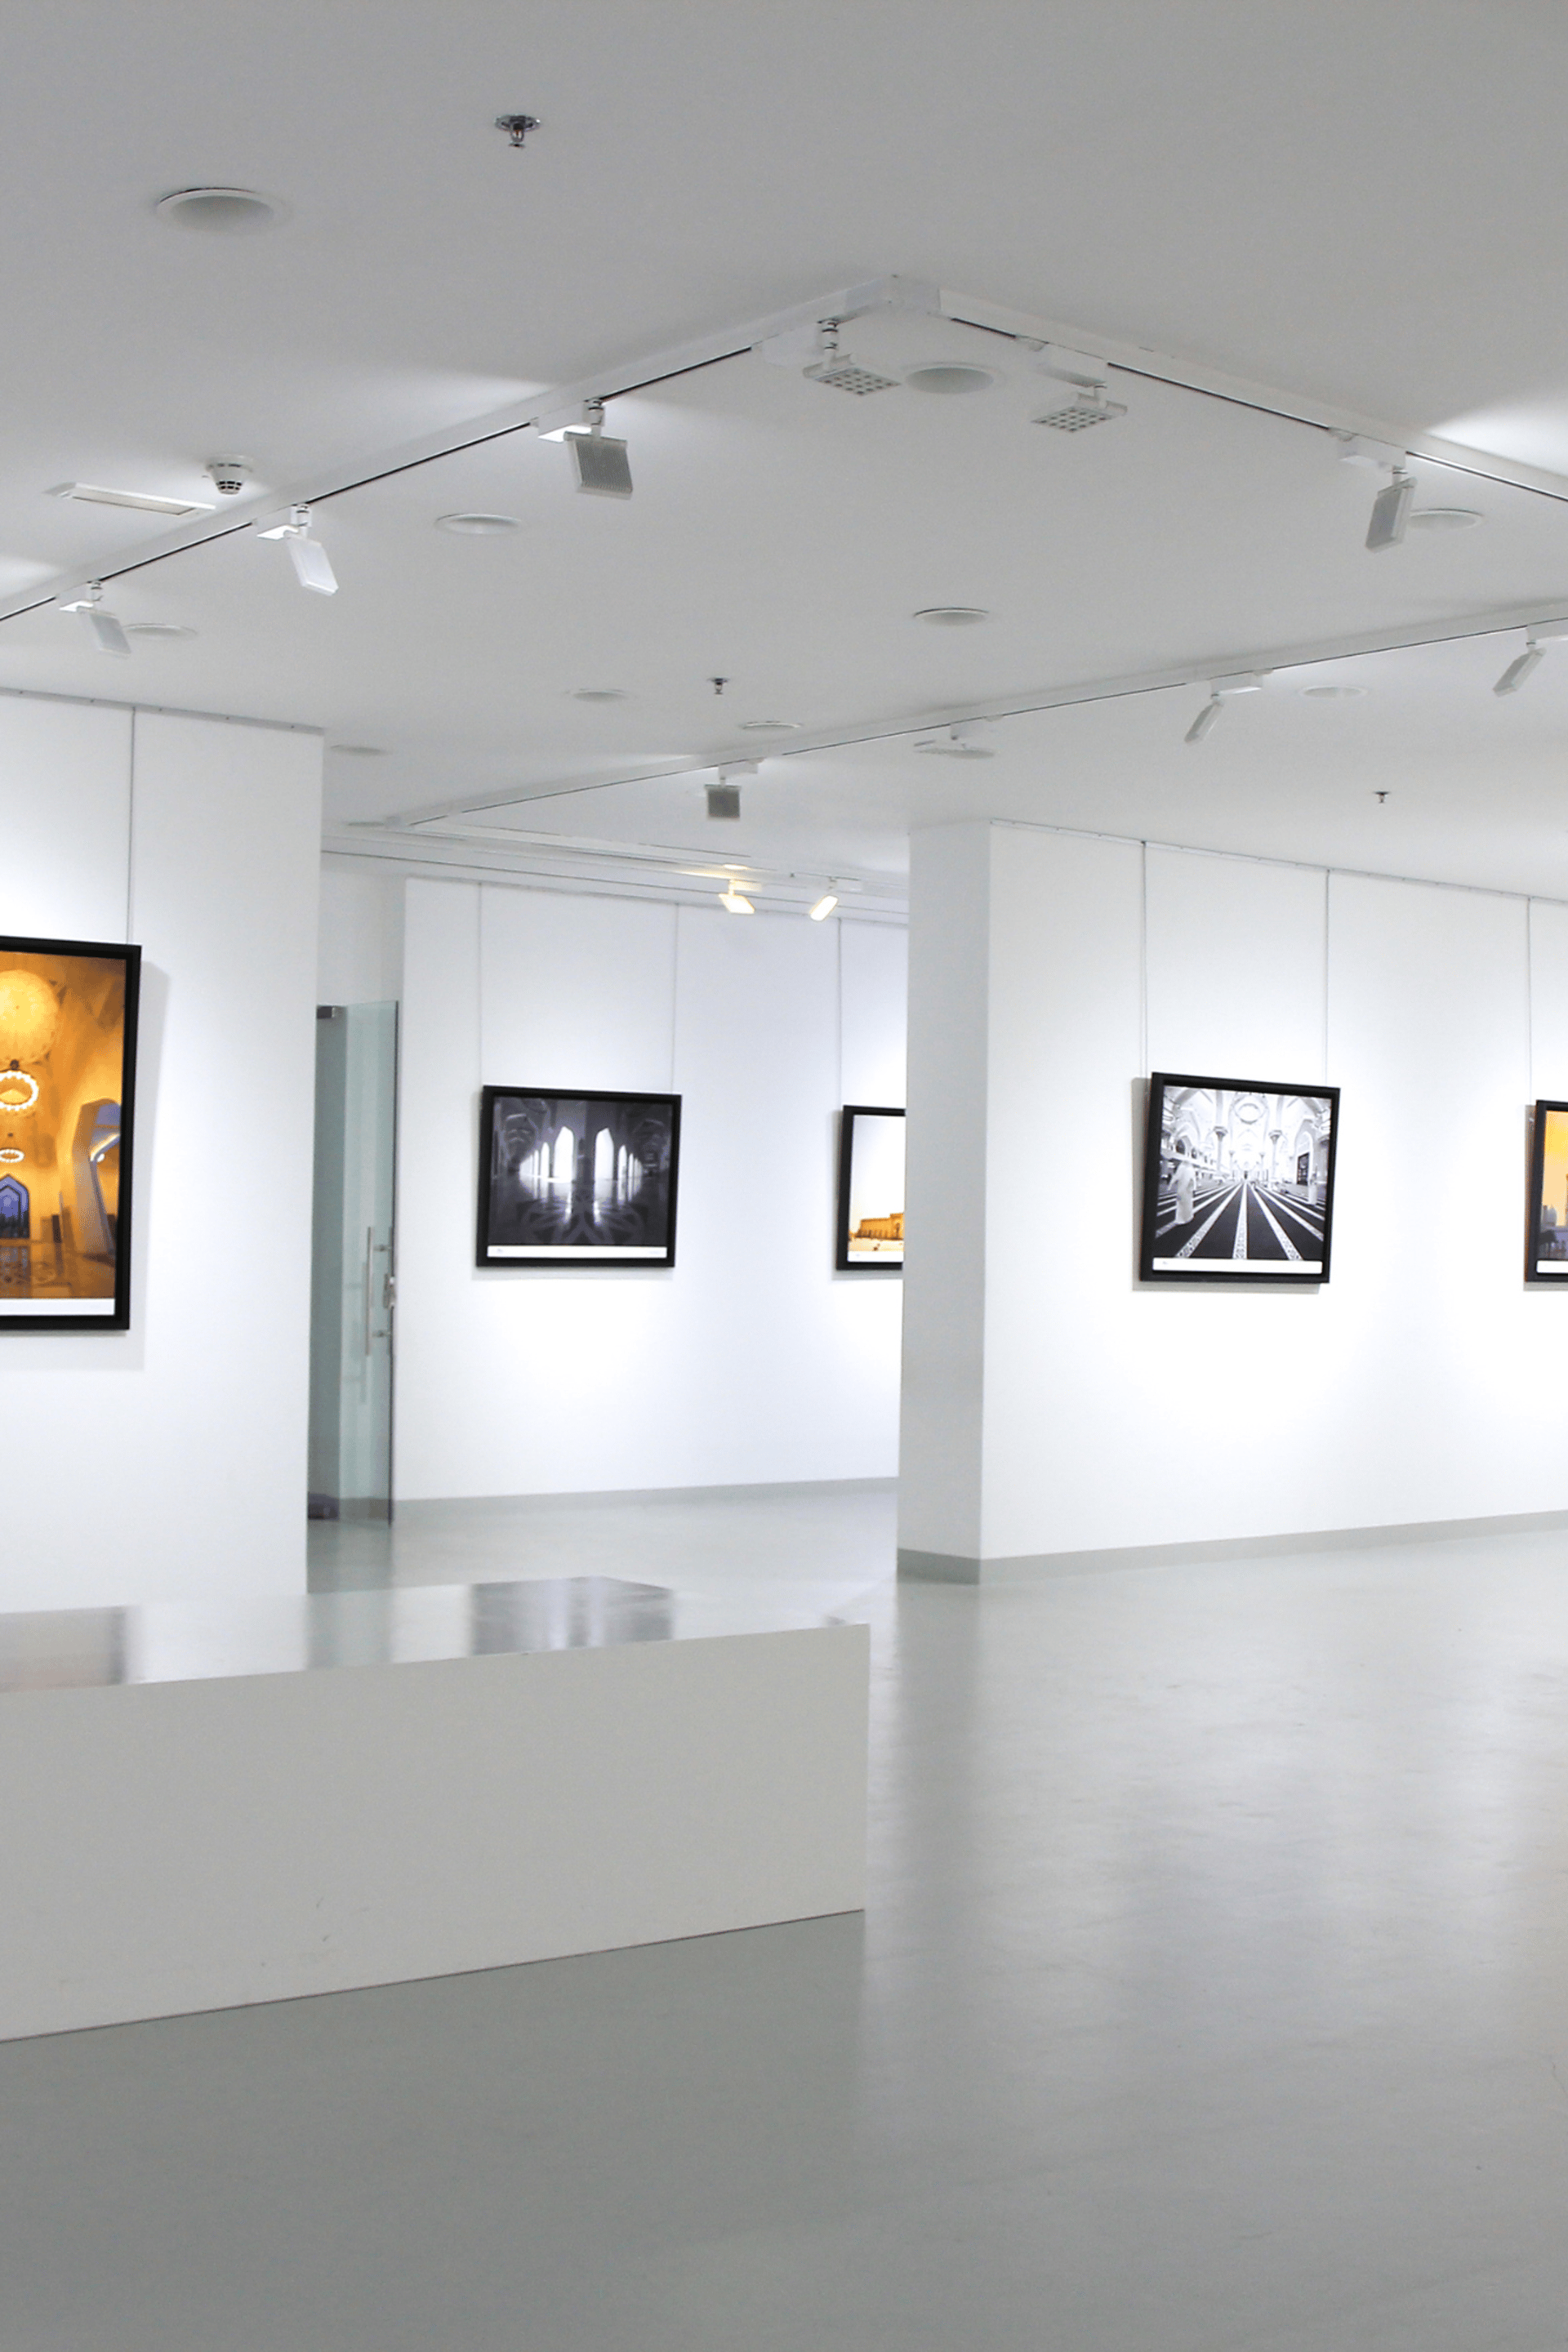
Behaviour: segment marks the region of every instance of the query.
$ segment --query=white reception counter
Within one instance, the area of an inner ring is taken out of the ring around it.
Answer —
[[[347,1592],[196,1616],[157,1609],[0,1616],[0,2039],[493,1967],[856,1909],[864,1902],[868,1662],[867,1629],[832,1623],[736,1633],[659,1588],[590,1578]]]

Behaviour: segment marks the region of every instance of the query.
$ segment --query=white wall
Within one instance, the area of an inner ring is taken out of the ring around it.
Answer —
[[[969,825],[916,837],[911,918],[910,1257],[901,1540],[907,1549],[974,1560],[1568,1509],[1560,1368],[1568,1334],[1552,1291],[1523,1284],[1526,1108],[1534,1093],[1568,1092],[1568,908],[1486,893],[1345,876],[1011,826]],[[1136,1282],[1143,1080],[1149,1067],[1342,1087],[1332,1280],[1320,1289],[1221,1292]],[[984,1378],[974,1379],[970,1276],[984,1233]],[[971,1076],[959,1120],[942,1115],[958,1071],[986,1071],[983,1110]]]
[[[340,858],[327,857],[321,863],[316,994],[319,1004],[349,1004],[395,1001],[401,994],[403,880]]]
[[[141,942],[144,951],[136,1112],[132,1328],[124,1334],[0,1333],[0,1422],[13,1470],[0,1561],[0,1609],[49,1608],[302,1589],[316,908],[321,750],[315,735],[193,718],[0,696],[0,835],[8,845],[0,888],[0,931]]]
[[[890,1476],[896,1465],[900,1286],[897,1276],[836,1275],[832,1262],[837,1109],[844,1098],[901,1102],[905,936],[888,927],[722,912],[471,883],[413,880],[406,887],[400,1128],[397,1489],[404,1498]],[[677,1260],[674,1269],[477,1269],[473,1264],[479,1085],[675,1090],[683,1097]]]

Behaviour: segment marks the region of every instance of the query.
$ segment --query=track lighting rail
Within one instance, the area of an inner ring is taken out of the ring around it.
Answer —
[[[578,417],[585,402],[607,402],[652,389],[745,355],[764,344],[832,319],[841,326],[879,310],[931,316],[1038,350],[1050,346],[1093,350],[1108,371],[1218,400],[1324,434],[1370,436],[1457,473],[1499,482],[1559,503],[1568,503],[1568,478],[1324,404],[1310,404],[1270,388],[1057,321],[1038,319],[907,277],[891,275],[832,290],[782,311],[626,362],[470,423],[401,446],[365,464],[287,488],[270,501],[280,507],[319,508],[353,492],[497,441]],[[222,514],[197,518],[135,551],[98,566],[93,577],[107,583],[250,529],[253,513]],[[0,604],[0,624],[50,605],[80,576],[79,572]]]

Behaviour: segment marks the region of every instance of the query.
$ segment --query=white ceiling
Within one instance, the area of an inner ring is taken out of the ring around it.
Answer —
[[[8,11],[0,100],[6,440],[0,457],[0,597],[123,562],[166,527],[43,495],[71,478],[199,496],[205,457],[245,453],[267,491],[370,469],[377,452],[629,360],[890,269],[1259,383],[1313,415],[1352,414],[1568,472],[1568,254],[1563,246],[1568,20],[1556,6],[1447,0],[1360,5],[400,5],[56,1]],[[910,825],[976,812],[1568,893],[1568,646],[1510,703],[1489,691],[1518,635],[1364,656],[1359,700],[1311,702],[1284,669],[1195,750],[1181,743],[1199,687],[998,719],[989,761],[918,755],[913,732],[934,712],[1014,710],[1103,680],[1205,671],[1568,603],[1568,505],[1422,463],[1420,503],[1475,506],[1483,525],[1368,558],[1361,544],[1374,478],[1336,464],[1325,432],[1130,374],[1112,383],[1128,418],[1069,439],[1032,425],[1044,389],[1021,346],[939,320],[881,314],[845,331],[850,348],[888,368],[960,352],[999,369],[992,392],[958,401],[896,390],[858,402],[750,354],[613,404],[637,481],[629,505],[576,497],[563,450],[524,434],[331,499],[317,510],[342,588],[331,601],[300,593],[281,549],[240,535],[127,575],[107,598],[125,620],[178,620],[200,634],[110,662],[50,607],[0,624],[0,685],[291,719],[385,753],[329,761],[333,825],[447,810],[476,857],[526,835],[642,845],[896,886]],[[169,230],[150,211],[166,189],[208,180],[279,194],[292,217],[263,236],[220,240]],[[766,759],[738,827],[709,824],[696,767],[784,746],[742,721],[795,719],[809,748]],[[505,539],[456,539],[432,528],[438,514],[476,506],[520,519]],[[983,628],[936,632],[909,617],[933,602],[988,607]],[[543,126],[517,154],[490,120],[525,107]],[[625,688],[615,706],[573,700],[579,687]]]

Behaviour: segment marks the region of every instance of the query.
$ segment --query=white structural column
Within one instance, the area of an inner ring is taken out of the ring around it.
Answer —
[[[902,1572],[971,1581],[994,1570],[1413,1529],[1568,1521],[1568,1460],[1560,1412],[1561,1302],[1522,1281],[1526,1130],[1530,1097],[1568,1086],[1568,909],[1505,895],[1173,850],[1011,824],[971,824],[917,835],[911,877],[909,1180],[900,1541]],[[1331,1281],[1318,1286],[1140,1284],[1136,1272],[1146,1078],[1150,1066],[1229,1083],[1336,1084],[1342,1087]]]
[[[0,699],[0,831],[15,850],[0,898],[0,933],[137,942],[143,950],[133,1188],[132,1328],[126,1333],[0,1333],[0,1412],[13,1477],[0,1555],[0,1609],[41,1610],[302,1591],[316,934],[321,757],[314,732],[7,695]]]
[[[906,1232],[923,1238],[905,1262],[899,1548],[902,1570],[967,1580],[976,1574],[982,1549],[984,1398],[987,1257],[988,1097],[992,829],[981,823],[918,833],[911,845]]]

